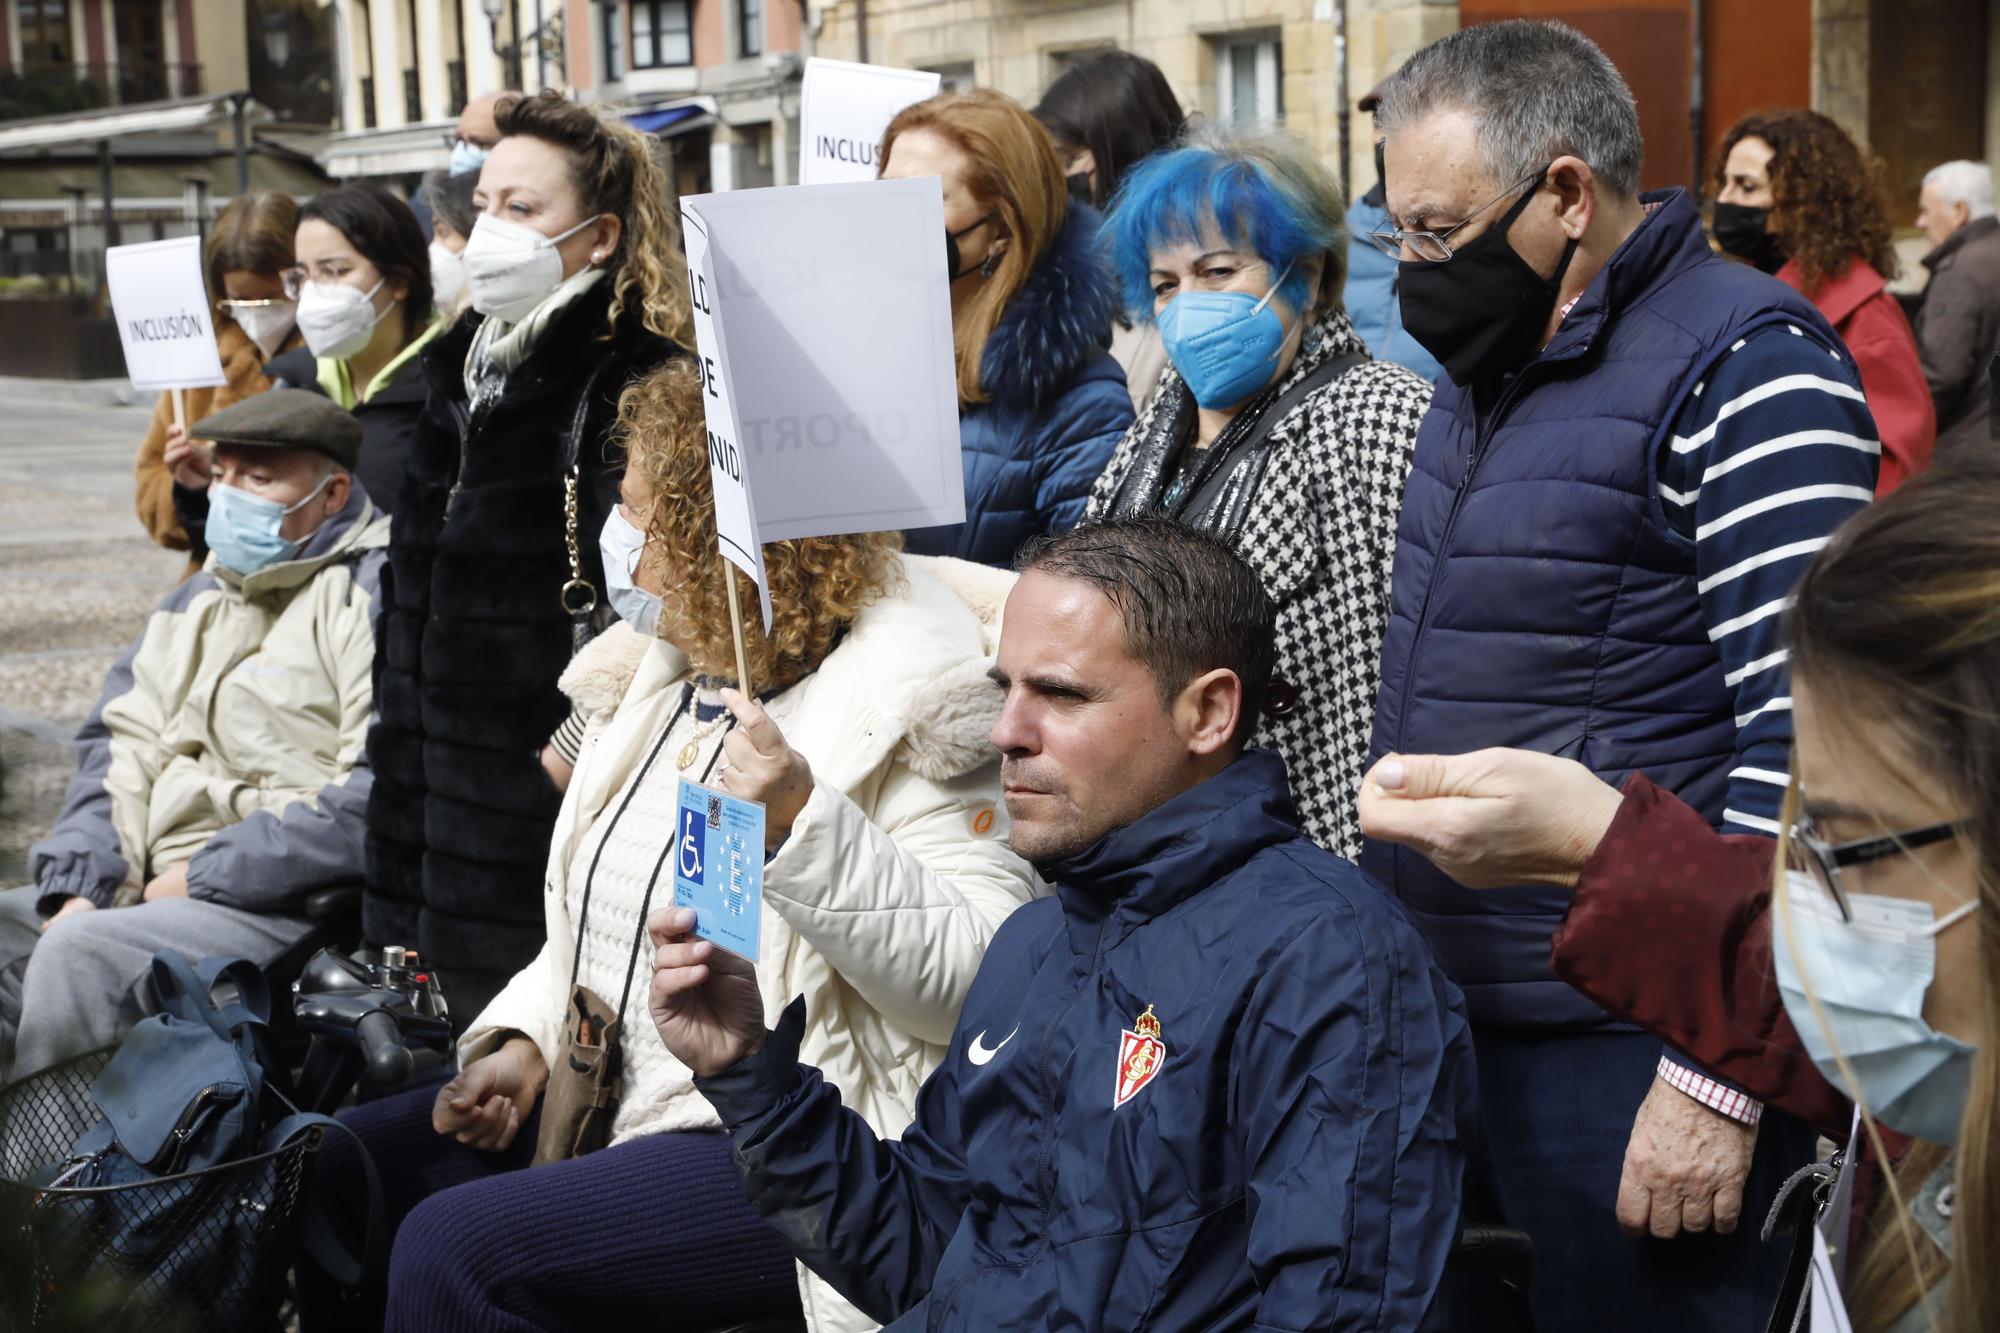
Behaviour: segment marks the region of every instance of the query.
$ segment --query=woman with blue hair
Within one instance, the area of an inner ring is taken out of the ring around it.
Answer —
[[[1283,753],[1307,831],[1332,851],[1352,859],[1361,844],[1354,802],[1368,751],[1398,514],[1417,428],[1432,386],[1400,366],[1372,360],[1341,306],[1346,241],[1340,187],[1304,144],[1283,132],[1225,133],[1203,128],[1182,147],[1157,154],[1133,169],[1115,199],[1104,230],[1129,316],[1157,324],[1171,365],[1155,397],[1121,442],[1090,496],[1090,517],[1161,513],[1228,538],[1257,570],[1278,605],[1278,675],[1265,705],[1258,741]]]

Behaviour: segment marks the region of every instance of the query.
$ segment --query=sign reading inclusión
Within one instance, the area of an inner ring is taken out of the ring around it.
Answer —
[[[183,237],[111,248],[106,251],[106,277],[129,376],[136,389],[145,390],[222,386],[225,382],[204,283],[198,236]]]
[[[808,59],[802,85],[800,185],[860,182],[876,178],[882,133],[900,110],[937,94],[941,77],[938,73],[815,58]]]

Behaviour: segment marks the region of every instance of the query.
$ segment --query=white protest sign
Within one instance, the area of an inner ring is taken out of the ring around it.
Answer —
[[[772,612],[748,471],[745,466],[723,336],[714,312],[716,284],[711,276],[709,231],[705,221],[684,203],[681,211],[700,373],[710,471],[720,549],[725,558],[749,575],[757,585],[764,629],[771,630]]]
[[[942,77],[937,73],[855,63],[814,57],[807,61],[802,85],[800,185],[811,185],[874,180],[878,174],[877,156],[883,132],[898,111],[938,94]]]
[[[199,236],[191,236],[107,248],[104,270],[128,373],[136,390],[223,386],[225,382],[203,276]]]
[[[941,184],[936,177],[764,189],[698,196],[687,201],[705,227],[705,260],[726,385],[749,476],[758,534],[765,542],[824,535],[963,523],[965,507],[952,324],[944,256]]]

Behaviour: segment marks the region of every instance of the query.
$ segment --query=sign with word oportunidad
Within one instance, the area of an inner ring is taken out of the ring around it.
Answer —
[[[105,252],[106,279],[128,373],[135,388],[142,391],[221,386],[226,382],[217,347],[209,297],[204,285],[200,237],[191,236],[113,247]]]
[[[712,276],[710,232],[705,221],[683,201],[682,219],[702,392],[710,473],[719,543],[723,556],[751,577],[757,586],[764,629],[771,630],[772,612],[762,550],[734,402],[723,333],[716,318],[716,284]]]
[[[707,313],[697,304],[697,335],[705,362],[712,346],[721,349],[720,373],[734,417],[730,424],[754,501],[754,522],[761,541],[963,523],[965,504],[952,321],[944,257],[942,189],[935,176],[900,180],[736,191],[688,198],[690,265],[699,246],[707,274]]]
[[[900,110],[938,94],[942,76],[935,72],[862,64],[814,57],[807,61],[801,92],[801,137],[800,184],[809,185],[874,180],[879,173],[878,152],[883,131]]]

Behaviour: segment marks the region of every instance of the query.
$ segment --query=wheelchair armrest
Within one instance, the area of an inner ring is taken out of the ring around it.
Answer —
[[[1450,1254],[1449,1268],[1460,1273],[1480,1273],[1495,1278],[1519,1290],[1525,1290],[1532,1278],[1534,1263],[1534,1242],[1526,1232],[1518,1229],[1493,1225],[1469,1224],[1464,1226]]]
[[[317,926],[338,927],[358,919],[364,887],[356,883],[337,885],[313,891],[304,900],[303,915]]]

